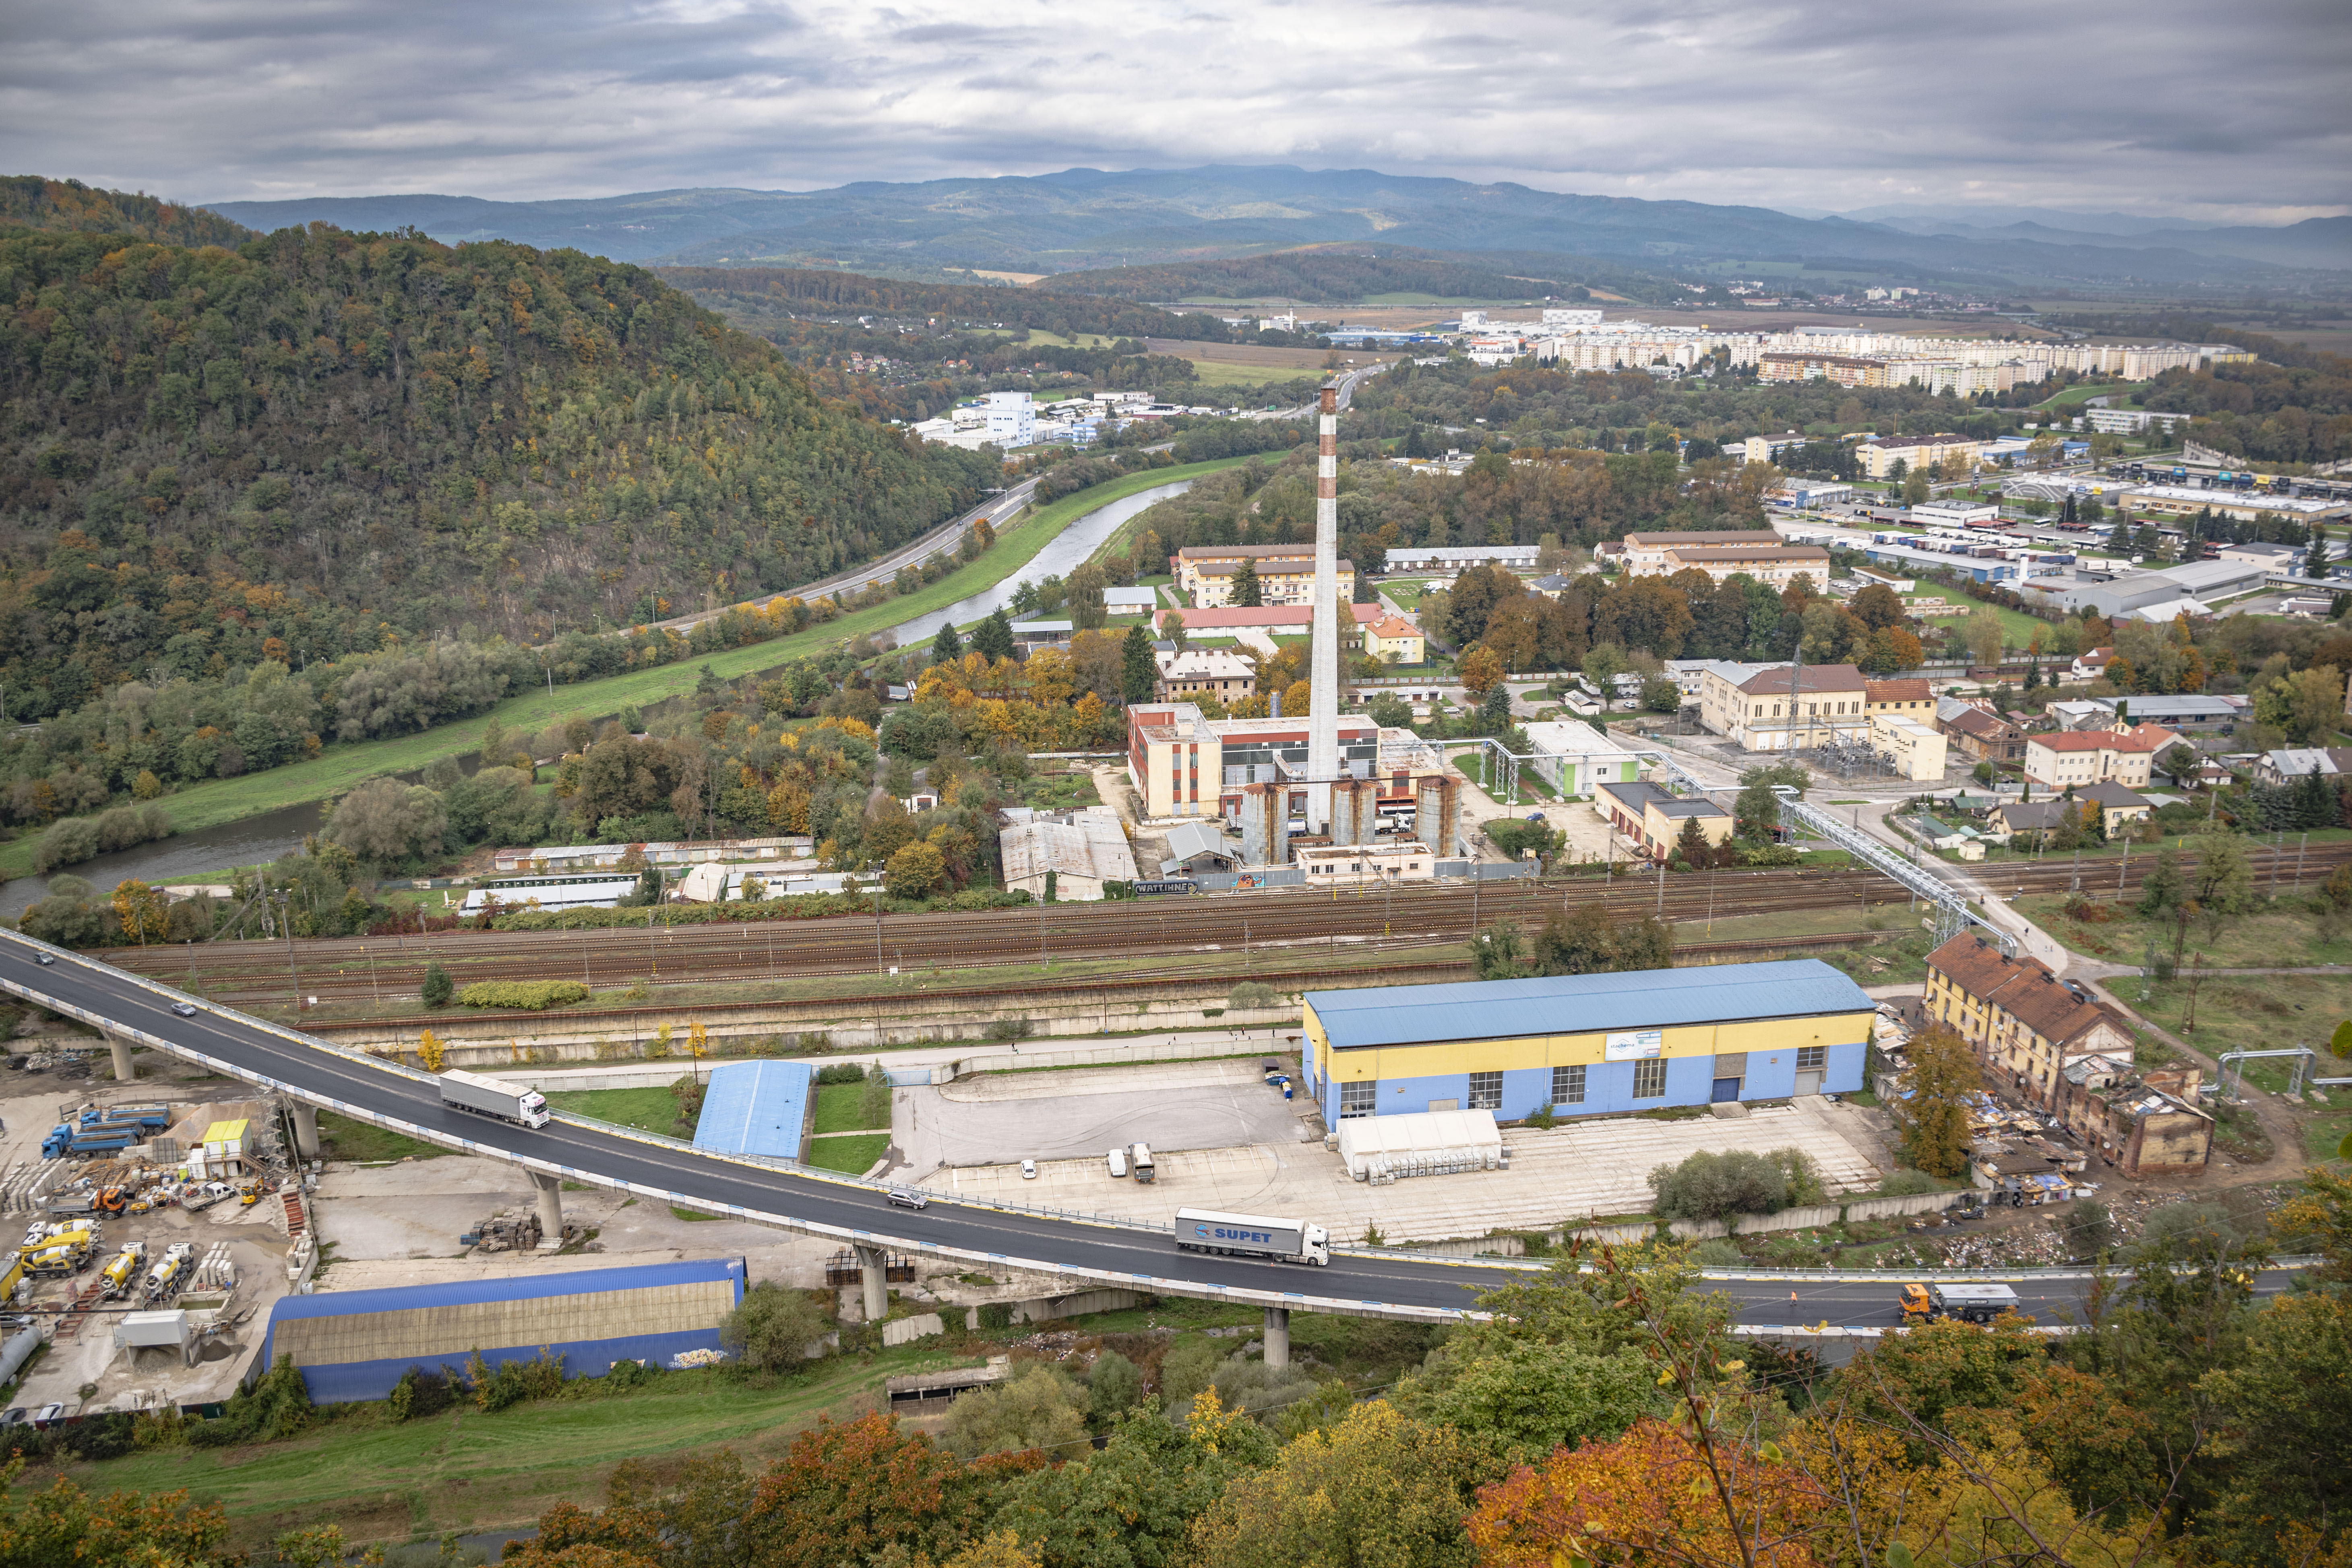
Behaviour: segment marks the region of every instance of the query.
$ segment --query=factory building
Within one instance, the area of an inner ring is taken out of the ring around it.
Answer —
[[[475,1353],[492,1369],[509,1361],[532,1361],[544,1352],[562,1359],[567,1375],[604,1375],[618,1360],[641,1360],[656,1366],[688,1366],[721,1358],[720,1328],[743,1297],[746,1269],[742,1257],[533,1275],[506,1276],[426,1285],[284,1296],[274,1303],[258,1365],[268,1368],[281,1355],[291,1357],[313,1401],[320,1404],[383,1399],[411,1366],[462,1376]]]
[[[1559,1115],[1588,1115],[1861,1089],[1874,1005],[1852,980],[1819,960],[1797,960],[1687,969],[1309,993],[1304,997],[1304,1076],[1329,1126],[1361,1117],[1482,1109],[1505,1121],[1525,1118],[1548,1104]]]

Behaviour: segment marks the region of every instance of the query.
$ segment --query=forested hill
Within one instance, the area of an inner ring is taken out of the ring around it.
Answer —
[[[0,232],[19,229],[125,235],[170,244],[234,246],[253,236],[253,230],[207,209],[170,204],[152,196],[89,187],[75,180],[57,181],[35,175],[0,176]]]
[[[1116,299],[1088,297],[1087,291],[1058,289],[1053,293],[1004,287],[941,285],[874,277],[824,268],[669,267],[659,269],[662,279],[735,319],[773,313],[937,317],[949,323],[1023,327],[1071,338],[1083,333],[1139,339],[1152,337],[1222,340],[1228,334],[1222,318],[1205,313],[1181,315],[1135,301],[1145,295]]]
[[[1202,259],[1062,273],[1041,280],[1038,289],[1142,300],[1217,299],[1292,300],[1303,303],[1351,302],[1390,294],[1408,294],[1428,299],[1587,298],[1582,283],[1595,265],[1569,266],[1567,258],[1514,258],[1544,267],[1540,274],[1528,276],[1530,265],[1497,267],[1493,258],[1455,257],[1392,247],[1309,247],[1241,258]]]
[[[320,227],[250,238],[236,250],[181,247],[74,232],[0,237],[0,673],[13,720],[57,711],[132,673],[216,674],[268,658],[319,658],[451,631],[537,637],[557,627],[591,628],[805,582],[910,539],[974,500],[995,468],[977,454],[926,447],[814,395],[803,373],[639,267],[497,241],[452,248],[424,237],[352,234]]]

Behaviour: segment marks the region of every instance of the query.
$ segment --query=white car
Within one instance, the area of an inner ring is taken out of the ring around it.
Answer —
[[[1034,1159],[1024,1158],[1021,1163],[1021,1175],[1024,1180],[1034,1180],[1038,1173],[1036,1163]]]

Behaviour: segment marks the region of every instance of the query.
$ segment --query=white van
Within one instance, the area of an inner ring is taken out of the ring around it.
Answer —
[[[1113,1148],[1108,1152],[1108,1163],[1109,1173],[1113,1179],[1125,1179],[1129,1173],[1125,1148]]]

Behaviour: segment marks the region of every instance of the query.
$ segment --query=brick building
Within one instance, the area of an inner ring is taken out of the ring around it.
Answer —
[[[2200,1071],[2195,1067],[2140,1071],[2126,1059],[2117,1060],[2103,1054],[2084,1057],[2068,1065],[2060,1075],[2055,1110],[2078,1139],[2126,1177],[2202,1173],[2210,1158],[2214,1119],[2195,1105]]]
[[[2125,1021],[2081,986],[2063,980],[2037,959],[2006,954],[1997,943],[1975,932],[1964,932],[1937,948],[1928,957],[1925,1010],[1927,1019],[1949,1026],[1976,1048],[1990,1079],[2001,1079],[2016,1097],[2055,1111],[2065,1070],[2071,1064],[2095,1055],[2129,1065],[2136,1045]]]

